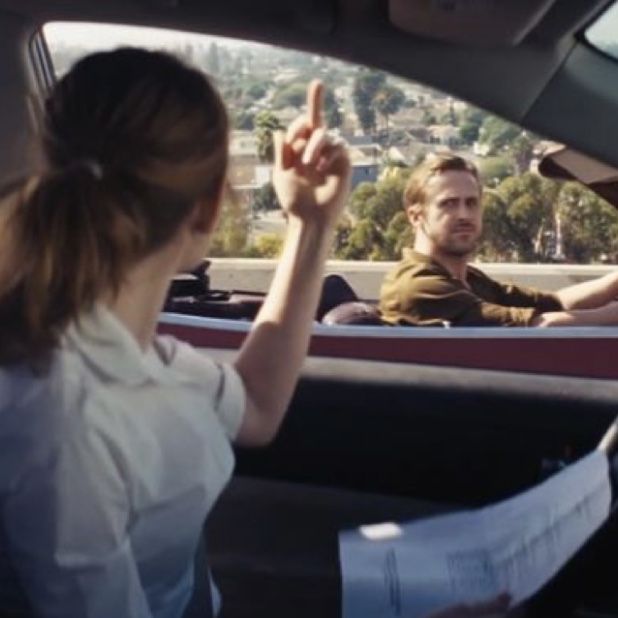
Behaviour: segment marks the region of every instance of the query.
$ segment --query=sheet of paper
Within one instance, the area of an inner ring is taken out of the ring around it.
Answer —
[[[487,600],[504,591],[511,593],[512,606],[529,597],[548,581],[604,522],[609,513],[611,497],[608,460],[603,452],[595,451],[534,488],[507,500],[478,510],[460,512],[402,524],[385,523],[342,532],[339,539],[343,587],[342,618],[420,618],[455,603]]]

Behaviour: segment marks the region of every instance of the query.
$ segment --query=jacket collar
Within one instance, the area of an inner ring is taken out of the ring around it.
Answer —
[[[446,276],[454,281],[458,281],[450,273],[446,267],[445,267],[439,262],[427,255],[405,246],[402,250],[402,257],[403,261],[412,261],[416,263],[425,263],[439,269]],[[469,284],[472,282],[484,277],[483,273],[475,267],[468,263],[466,270],[466,278]]]

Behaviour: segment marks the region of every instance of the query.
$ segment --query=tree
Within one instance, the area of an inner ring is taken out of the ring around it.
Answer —
[[[282,129],[283,126],[277,117],[270,111],[265,110],[258,113],[255,117],[254,122],[258,143],[258,156],[261,162],[272,162],[274,157],[272,132],[276,130]]]
[[[209,255],[216,257],[236,257],[241,255],[245,252],[248,240],[251,223],[248,207],[239,200],[229,198],[224,200],[221,214],[218,226],[213,236],[209,251]]]
[[[359,260],[374,259],[380,252],[381,238],[377,230],[370,220],[364,219],[355,224],[350,231],[346,239],[346,243],[336,254],[338,258],[349,260]]]
[[[343,115],[340,110],[340,103],[334,93],[332,88],[328,88],[325,90],[324,101],[324,111],[326,123],[330,128],[339,128],[343,123]]]
[[[407,220],[402,203],[402,194],[410,170],[397,167],[397,170],[375,183],[360,183],[350,197],[348,204],[349,218],[339,225],[336,237],[335,255],[341,259],[393,260],[400,258],[401,248],[411,243],[414,234]]]
[[[518,176],[512,176],[503,180],[493,192],[495,198],[503,203],[499,207],[494,203],[492,208],[488,209],[484,238],[486,252],[502,255],[505,251],[509,251],[510,257],[522,262],[543,262],[552,261],[555,235],[554,208],[560,188],[559,183],[529,173]]]
[[[263,234],[257,238],[255,242],[245,253],[246,257],[267,258],[277,258],[281,252],[283,244],[283,238],[277,234],[271,233]]]
[[[377,110],[383,117],[385,122],[385,128],[388,129],[390,116],[397,113],[401,108],[405,100],[405,94],[400,88],[385,83],[377,92],[374,97],[374,103]]]
[[[485,119],[488,115],[483,111],[473,107],[468,107],[462,114],[460,119],[459,126],[460,137],[464,143],[470,145],[479,139],[479,130]]]
[[[521,130],[518,126],[514,125],[494,116],[487,116],[484,121],[479,131],[479,141],[489,146],[489,154],[497,154],[508,144],[517,138],[521,134]]]
[[[252,83],[245,89],[244,93],[246,97],[252,100],[258,100],[263,98],[267,94],[267,89],[265,85],[259,82]]]
[[[306,90],[307,88],[305,83],[294,82],[285,86],[277,91],[273,97],[272,106],[276,109],[281,109],[290,106],[300,108],[305,103],[306,97]]]
[[[249,131],[254,129],[254,121],[255,115],[251,112],[244,110],[240,110],[233,115],[233,124],[234,128],[241,130],[249,130]]]
[[[212,42],[210,46],[206,55],[205,62],[205,67],[208,74],[214,77],[220,76],[221,72],[221,66],[219,52],[219,48],[216,42]]]
[[[509,218],[508,205],[496,191],[486,190],[483,194],[483,238],[477,254],[485,261],[501,262],[516,261],[518,252],[517,245],[513,238],[512,224]]]
[[[421,119],[421,123],[425,126],[430,126],[436,124],[437,124],[437,119],[435,115],[427,109],[426,108],[423,112],[422,118]]]
[[[485,184],[494,187],[498,185],[503,180],[513,174],[513,164],[510,158],[505,156],[496,156],[479,160],[478,166],[479,172]]]
[[[355,78],[353,89],[353,101],[356,114],[364,132],[368,133],[375,130],[375,120],[374,97],[386,81],[386,77],[384,73],[364,68],[360,68]]]
[[[533,157],[534,144],[532,139],[525,133],[521,133],[511,144],[510,150],[513,157],[517,174],[522,174],[529,171],[531,162]]]
[[[396,213],[390,221],[384,234],[384,244],[383,249],[384,259],[393,260],[397,260],[401,259],[403,248],[413,246],[414,242],[415,232],[410,222],[406,213],[403,209]]]
[[[618,213],[615,208],[578,182],[568,182],[563,185],[558,197],[556,207],[557,222],[560,226],[562,251],[567,261],[578,263],[589,263],[606,261],[608,259],[614,262],[618,256]]]
[[[268,182],[255,191],[253,201],[253,206],[254,210],[264,212],[279,209],[280,206],[272,182]]]

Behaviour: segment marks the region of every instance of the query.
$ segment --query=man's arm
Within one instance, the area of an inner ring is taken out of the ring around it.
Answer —
[[[486,301],[473,292],[454,280],[438,274],[409,277],[403,276],[382,291],[381,308],[384,318],[394,324],[408,323],[418,325],[435,325],[442,321],[454,326],[528,326],[539,311],[530,306],[503,305]],[[559,309],[558,302],[553,305]]]
[[[614,301],[608,303],[604,306],[591,309],[577,309],[564,311],[548,312],[535,316],[530,325],[543,327],[562,326],[607,326],[618,325],[618,302]]]
[[[613,272],[599,278],[570,286],[560,289],[555,293],[562,304],[563,308],[568,311],[575,310],[586,310],[602,308],[618,298],[618,272]]]

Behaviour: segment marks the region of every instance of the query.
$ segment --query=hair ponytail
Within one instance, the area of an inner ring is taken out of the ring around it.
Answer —
[[[117,294],[130,267],[141,258],[166,244],[199,199],[213,200],[220,195],[227,168],[227,116],[221,100],[204,75],[166,54],[132,49],[123,49],[86,56],[59,82],[47,103],[43,146],[50,171],[23,183],[0,213],[0,299],[0,365],[15,361],[40,359],[56,345],[66,326],[105,294]]]
[[[124,213],[110,203],[110,194],[86,167],[75,166],[63,172],[47,175],[25,184],[12,208],[4,229],[9,246],[8,255],[4,255],[5,281],[0,297],[0,325],[3,335],[0,341],[0,363],[39,355],[57,344],[58,337],[70,320],[93,305],[97,298],[106,290],[118,290],[124,269],[143,243],[143,229],[135,213]]]

